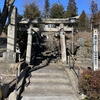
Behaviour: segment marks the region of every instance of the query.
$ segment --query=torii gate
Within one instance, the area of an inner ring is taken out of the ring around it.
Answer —
[[[66,58],[67,60],[66,55],[66,51],[65,36],[65,32],[68,31],[72,31],[72,28],[70,27],[68,27],[68,25],[70,22],[69,18],[56,19],[50,18],[44,18],[30,19],[23,18],[19,21],[17,22],[20,24],[29,24],[29,28],[28,29],[24,28],[20,28],[20,31],[26,31],[30,34],[28,34],[27,49],[26,56],[26,61],[30,64],[31,55],[31,51],[32,39],[32,31],[39,32],[39,31],[44,32],[59,32],[60,34],[61,49],[61,58],[62,62],[65,62],[66,64]],[[32,24],[47,24],[45,25],[50,24],[59,24],[59,26],[51,28],[45,27],[43,28],[39,27],[41,28],[33,27]],[[76,19],[80,18],[78,17],[80,16],[76,17]]]

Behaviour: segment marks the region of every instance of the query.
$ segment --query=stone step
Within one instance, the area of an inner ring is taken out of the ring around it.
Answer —
[[[41,77],[33,78],[33,76],[30,80],[30,82],[33,82],[31,83],[35,82],[36,83],[37,82],[44,83],[42,82],[47,83],[47,82],[50,83],[48,82],[57,83],[67,83],[71,82],[67,79],[63,78],[58,78],[52,77],[51,79],[47,77]]]
[[[43,64],[48,62],[46,61],[48,60],[43,60],[42,62]]]
[[[42,66],[38,67],[35,68],[40,70],[38,71],[40,72],[36,74],[39,74],[37,76],[59,76],[57,77],[62,76],[63,78],[63,76],[67,78],[68,76],[66,72],[64,75],[64,72],[60,72],[59,70],[55,72],[54,70],[48,70],[45,72],[41,70],[41,67]],[[36,75],[35,76],[36,72],[31,72],[32,77],[36,76]],[[33,71],[35,69],[34,67]],[[45,70],[45,69],[44,68],[44,70]],[[45,75],[43,75],[43,74],[44,74]],[[40,69],[39,69],[39,68],[40,68]]]
[[[49,90],[45,89],[44,92],[42,89],[38,89],[36,90],[25,90],[25,92],[21,95],[24,96],[65,96],[69,94],[74,94],[69,90],[70,91],[58,89],[56,90]],[[28,93],[27,94],[27,92],[28,92]]]
[[[66,90],[71,90],[72,88],[71,84],[67,83],[51,83],[53,82],[46,84],[48,83],[31,83],[28,85],[29,86],[25,88],[29,90],[30,89],[36,90],[36,89],[49,90],[55,90],[59,89]]]
[[[43,81],[41,80],[46,81],[50,81],[48,80],[54,81],[58,81],[56,82],[61,81],[69,80],[69,76],[68,78],[67,74],[62,73],[60,72],[61,73],[57,72],[58,73],[54,72],[50,73],[48,72],[42,73],[44,72],[38,73],[32,72],[31,75],[32,75],[30,79],[31,80],[38,80]]]
[[[33,63],[40,65],[40,66],[45,65],[46,65],[48,61],[46,60],[38,60],[38,59]]]
[[[39,55],[35,58],[38,59],[43,59],[44,58],[42,54],[37,54]]]
[[[29,97],[25,96],[21,99],[24,100],[80,100],[74,95],[69,95],[65,96],[33,96],[35,97],[31,96]]]
[[[38,73],[59,73],[66,74],[66,72],[62,69],[63,68],[58,66],[52,67],[52,65],[49,67],[43,66],[45,67],[40,66],[36,66],[32,69],[31,70],[32,73],[37,72]],[[37,70],[35,72],[34,69],[37,68]],[[38,69],[39,69],[39,70],[38,71]],[[42,71],[42,69],[43,69],[43,70]],[[33,72],[32,71],[33,69]],[[62,70],[64,71],[61,71]]]
[[[46,72],[37,73],[36,71],[32,72],[31,73],[32,77],[46,77],[50,76],[53,77],[51,76],[55,77],[59,77],[68,78],[67,74],[65,72],[65,74],[61,72],[55,72],[49,73],[48,71]]]
[[[37,59],[33,62],[36,63],[42,63],[42,60],[39,60]]]
[[[54,84],[58,84],[56,83],[63,84],[68,84],[69,82],[69,80],[65,80],[61,79],[60,80],[56,79],[58,80],[52,79],[33,79],[35,80],[30,80],[30,85],[32,83],[37,84],[38,83],[45,84],[43,83],[48,84],[49,83]]]
[[[30,72],[32,76],[32,77],[37,76],[50,76],[48,75],[52,76],[56,76],[59,77],[60,76],[64,77],[68,77],[68,75],[65,71],[61,72],[63,71],[59,71],[63,69],[57,69],[59,70],[54,69],[50,69],[50,71],[48,68],[48,71],[45,67],[45,66],[35,66],[34,68],[30,70]],[[44,67],[44,69],[44,70],[41,69]],[[55,72],[55,70],[56,70],[56,71]]]
[[[31,73],[32,77],[30,79],[30,84],[26,87],[25,88],[24,92],[22,94],[22,100],[78,100],[74,94],[73,88],[68,76],[62,67],[60,66],[49,65],[49,66],[44,67],[40,68],[42,67],[38,68],[40,67],[38,66],[35,67],[39,69],[32,72],[31,70]]]

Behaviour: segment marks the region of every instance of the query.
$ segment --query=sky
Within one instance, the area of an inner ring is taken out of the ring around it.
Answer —
[[[88,14],[91,14],[90,8],[90,4],[91,0],[75,0],[76,4],[76,5],[78,8],[78,15],[80,15],[81,14],[83,10]],[[18,8],[18,12],[19,14],[23,14],[24,8],[23,9],[24,4],[27,4],[33,0],[15,0],[15,1],[14,5]],[[61,4],[64,6],[65,10],[68,4],[68,1],[70,0],[49,0],[50,4],[51,7],[53,4],[58,2],[59,1],[60,1],[60,5]],[[40,9],[43,9],[44,1],[46,0],[35,0],[35,2],[37,2]],[[2,10],[4,4],[4,0],[0,0],[0,9]],[[100,4],[100,0],[95,0],[96,2],[96,4],[97,2],[99,6]],[[100,7],[97,8],[100,9]]]

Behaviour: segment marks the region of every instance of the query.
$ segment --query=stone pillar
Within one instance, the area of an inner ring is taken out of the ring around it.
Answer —
[[[9,22],[7,36],[7,52],[3,53],[3,57],[5,61],[13,63],[14,62],[16,62],[16,35],[17,31],[16,33],[17,25],[17,8],[13,6],[12,5],[9,9],[9,15],[8,20]]]
[[[31,24],[28,30],[28,34],[27,45],[26,57],[26,61],[29,65],[30,64],[31,58],[31,54],[32,42],[32,26]]]
[[[11,7],[10,9],[9,22],[7,36],[7,52],[15,52],[16,50],[16,34],[17,22],[16,24],[17,20],[17,11],[16,7],[12,6]]]
[[[64,25],[62,24],[60,24],[60,37],[61,49],[61,59],[63,63],[66,63],[66,46],[65,39],[64,28],[63,30]]]

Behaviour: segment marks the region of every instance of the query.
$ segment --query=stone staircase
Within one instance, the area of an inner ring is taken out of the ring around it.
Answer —
[[[22,99],[20,100],[79,100],[76,96],[73,90],[73,88],[70,81],[68,76],[64,69],[59,65],[57,64],[51,64],[47,65],[47,66],[43,64],[42,66],[42,64],[34,67],[37,69],[33,70],[35,69],[31,70],[32,77],[31,75],[30,82],[30,84],[26,87],[25,88],[24,92],[22,94]]]
[[[30,84],[26,87],[25,85],[25,88],[22,94],[20,95],[22,96],[21,100],[79,100],[76,95],[75,96],[74,90],[72,85],[68,74],[62,66],[58,63],[52,63],[53,60],[55,60],[55,57],[53,52],[47,50],[45,51],[40,51],[44,49],[42,48],[40,49],[39,50],[37,56],[34,62],[35,62],[34,66],[30,71],[31,75],[32,75],[30,79]]]

